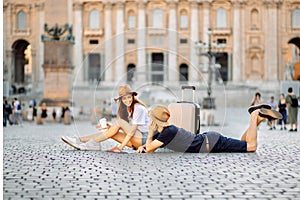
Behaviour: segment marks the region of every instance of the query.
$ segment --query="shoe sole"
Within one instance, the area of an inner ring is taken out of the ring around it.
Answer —
[[[277,111],[263,108],[261,108],[259,112],[259,116],[270,119],[271,120],[278,119],[282,119],[282,115]]]
[[[78,150],[82,150],[81,149],[73,144],[63,137],[61,137],[62,141],[66,142],[65,143]]]
[[[271,109],[271,106],[267,104],[259,104],[261,105],[250,106],[248,109],[249,114],[250,114],[255,110],[263,108],[267,109]]]

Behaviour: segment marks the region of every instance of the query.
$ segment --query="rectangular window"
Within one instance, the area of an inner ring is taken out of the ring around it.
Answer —
[[[88,80],[91,81],[97,80],[97,81],[101,80],[100,77],[101,79],[100,75],[101,76],[100,54],[96,53],[91,53],[91,55],[90,53],[88,57],[89,59],[88,76]]]
[[[127,21],[128,25],[128,29],[131,29],[136,27],[136,17],[134,16],[128,16],[128,23]]]
[[[183,29],[187,29],[188,27],[188,16],[186,15],[181,15],[180,18],[180,28]]]
[[[187,44],[187,39],[186,38],[182,39],[184,38],[180,39],[180,44]]]
[[[135,39],[128,39],[128,44],[134,44],[135,43]]]
[[[98,44],[99,43],[98,40],[90,40],[89,43],[92,44]]]

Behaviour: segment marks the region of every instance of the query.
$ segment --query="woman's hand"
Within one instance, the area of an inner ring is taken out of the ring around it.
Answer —
[[[96,127],[98,130],[108,129],[112,126],[111,125],[110,123],[107,123],[107,127],[106,128],[102,128],[101,124],[97,124]]]
[[[135,153],[143,153],[144,149],[144,148],[145,147],[142,146],[138,147],[138,148]]]

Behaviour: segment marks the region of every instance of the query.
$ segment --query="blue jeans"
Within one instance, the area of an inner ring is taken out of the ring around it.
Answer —
[[[209,132],[204,133],[208,138],[211,151],[210,150],[211,153],[226,152],[247,152],[247,143],[244,141],[239,140],[227,137],[224,136],[218,133],[213,131],[209,131]]]

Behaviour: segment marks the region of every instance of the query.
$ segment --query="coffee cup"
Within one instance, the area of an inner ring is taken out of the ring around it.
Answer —
[[[107,127],[107,122],[106,118],[102,118],[99,120],[99,124],[100,124],[102,129],[106,129]]]

